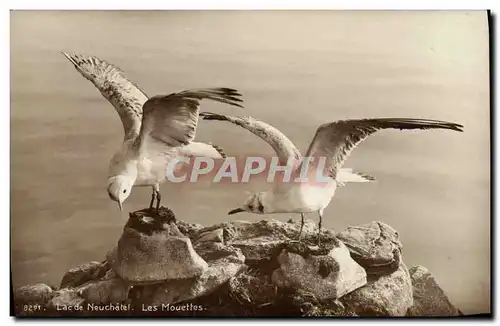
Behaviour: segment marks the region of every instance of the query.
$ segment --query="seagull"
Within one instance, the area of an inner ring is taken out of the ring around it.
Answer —
[[[315,134],[304,157],[289,139],[277,129],[264,122],[248,116],[240,117],[228,116],[204,111],[201,115],[205,120],[212,120],[227,121],[245,128],[265,141],[274,149],[280,161],[298,160],[295,171],[301,171],[306,158],[312,159],[313,164],[305,167],[310,169],[318,166],[314,164],[314,158],[324,158],[327,182],[316,186],[312,185],[306,186],[296,182],[280,182],[274,181],[272,187],[268,191],[254,193],[249,196],[242,206],[230,211],[229,215],[245,211],[258,214],[285,213],[301,213],[301,227],[299,232],[298,241],[300,241],[304,224],[304,213],[317,212],[319,217],[318,228],[318,247],[321,242],[321,228],[324,209],[330,204],[337,188],[347,182],[359,182],[368,181],[372,178],[363,174],[353,173],[351,169],[342,169],[343,164],[353,150],[370,135],[382,129],[447,129],[462,132],[463,125],[444,121],[406,118],[381,118],[373,119],[341,120],[327,123],[320,125]]]
[[[124,138],[121,146],[111,159],[109,166],[107,190],[110,198],[117,202],[121,211],[122,204],[129,196],[133,187],[140,187],[151,186],[153,191],[149,207],[152,209],[156,199],[156,213],[159,209],[161,199],[160,184],[166,180],[168,163],[174,158],[180,156],[188,157],[197,156],[216,158],[224,158],[225,154],[222,149],[215,145],[193,141],[195,136],[198,121],[200,100],[207,99],[235,106],[242,107],[239,92],[230,88],[219,88],[191,89],[167,95],[158,95],[150,98],[134,83],[127,78],[122,70],[111,64],[94,56],[87,56],[80,54],[70,54],[63,52],[64,56],[72,63],[78,72],[91,82],[115,108],[121,120],[124,130]]]

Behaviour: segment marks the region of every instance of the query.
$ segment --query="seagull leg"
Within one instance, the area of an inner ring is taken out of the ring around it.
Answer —
[[[298,237],[298,240],[296,240],[300,242],[302,237],[302,233],[304,224],[304,213],[301,213],[301,225]]]
[[[152,195],[149,207],[149,209],[152,209],[153,208],[153,204],[155,200],[156,196],[156,192],[154,188],[153,189]]]
[[[156,206],[156,210],[158,213],[159,209],[161,200],[161,195],[159,191],[157,191],[156,194],[157,201]]]
[[[318,227],[318,241],[317,243],[318,247],[320,246],[321,242],[321,234],[322,220],[323,210],[319,210],[318,213],[319,218]]]

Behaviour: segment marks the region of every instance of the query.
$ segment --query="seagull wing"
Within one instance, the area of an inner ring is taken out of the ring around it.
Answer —
[[[139,136],[136,141],[139,149],[152,148],[149,145],[155,144],[155,150],[172,148],[189,144],[195,137],[199,114],[199,102],[204,99],[208,99],[228,104],[235,106],[242,107],[239,103],[243,101],[239,98],[241,95],[236,90],[228,88],[212,88],[208,89],[194,89],[168,95],[164,96],[156,96],[149,99],[143,106],[143,113],[142,124]]]
[[[281,162],[286,163],[289,158],[293,158],[299,160],[301,156],[300,152],[295,146],[289,138],[287,137],[280,131],[274,127],[262,121],[260,121],[248,116],[240,117],[229,116],[208,112],[203,112],[199,114],[206,120],[211,120],[228,121],[250,131],[251,132],[262,139],[270,145],[276,153]]]
[[[326,161],[325,167],[327,175],[333,178],[337,178],[337,173],[353,149],[369,136],[379,130],[386,129],[398,129],[402,130],[409,129],[447,129],[457,131],[462,131],[463,126],[459,124],[435,120],[396,118],[382,118],[380,119],[344,120],[324,124],[319,127],[311,143],[307,152],[306,157],[318,158],[325,157]]]
[[[109,63],[94,56],[86,56],[79,54],[70,54],[62,52],[63,54],[85,78],[92,82],[101,93],[114,107],[119,115],[123,125],[125,134],[125,139],[130,139],[136,137],[139,133],[142,116],[142,106],[148,99],[147,95],[135,84],[129,80],[119,68]]]

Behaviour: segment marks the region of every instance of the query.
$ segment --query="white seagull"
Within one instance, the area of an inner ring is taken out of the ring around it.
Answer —
[[[235,89],[223,88],[193,89],[167,95],[160,95],[149,98],[138,86],[129,80],[119,68],[94,56],[86,56],[79,54],[70,54],[62,52],[83,76],[90,81],[115,108],[122,122],[125,134],[122,146],[114,155],[111,160],[109,166],[107,190],[110,198],[118,203],[120,208],[135,186],[151,186],[153,190],[150,206],[151,209],[156,198],[156,210],[158,211],[161,199],[159,185],[166,180],[167,172],[167,166],[171,159],[178,156],[202,156],[216,158],[222,158],[226,156],[218,146],[193,141],[195,136],[199,113],[199,100],[208,99],[240,107],[240,95]]]
[[[275,182],[269,190],[255,193],[249,196],[241,207],[231,210],[229,215],[245,211],[259,214],[282,213],[301,213],[301,227],[299,235],[300,242],[304,221],[304,213],[317,212],[319,216],[318,231],[318,246],[320,243],[320,239],[323,211],[330,203],[338,186],[346,182],[357,182],[370,181],[371,177],[360,174],[352,173],[350,169],[342,169],[344,162],[355,147],[372,134],[379,130],[386,129],[448,129],[462,132],[463,125],[444,121],[420,119],[394,118],[365,119],[357,120],[342,120],[324,124],[319,127],[304,157],[289,139],[277,129],[263,122],[248,116],[244,117],[236,117],[207,112],[199,114],[206,120],[215,120],[228,121],[247,129],[267,142],[275,151],[280,161],[287,162],[290,158],[305,162],[303,158],[311,158],[306,168],[310,170],[317,168],[312,160],[319,158],[325,158],[325,171],[328,182],[316,185],[312,184],[305,186],[299,183],[289,182]],[[301,171],[302,165],[297,163],[296,171]]]

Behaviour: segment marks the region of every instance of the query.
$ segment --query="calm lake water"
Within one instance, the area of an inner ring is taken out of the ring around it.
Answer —
[[[465,133],[446,131],[381,131],[361,144],[345,165],[375,176],[378,182],[370,184],[354,184],[340,189],[325,213],[325,226],[339,231],[350,225],[357,225],[376,220],[385,222],[399,231],[404,246],[403,258],[408,268],[420,263],[432,271],[453,302],[466,313],[490,312],[490,198],[488,28],[485,12],[338,12],[332,11],[220,12],[11,12],[11,231],[13,286],[36,282],[58,284],[65,271],[71,267],[90,260],[102,260],[120,236],[126,217],[108,197],[105,189],[108,161],[122,140],[122,126],[113,108],[88,81],[84,79],[59,52],[64,51],[96,55],[120,67],[150,95],[165,94],[190,88],[224,86],[239,89],[244,96],[245,110],[204,102],[202,109],[224,113],[252,115],[274,125],[290,137],[302,151],[306,149],[319,124],[337,119],[371,117],[417,117],[454,121],[465,125]],[[203,184],[192,185],[162,185],[164,204],[170,206],[181,220],[208,225],[229,220],[227,210],[244,201],[247,191],[262,189],[261,185]],[[272,154],[270,147],[247,131],[225,123],[201,122],[197,136],[199,141],[211,141],[223,147],[229,155]],[[127,212],[149,204],[150,189],[136,189],[124,206]],[[255,221],[264,218],[258,215],[242,214],[237,218]],[[264,217],[288,220],[293,215],[283,214]]]

